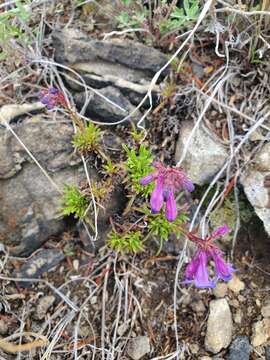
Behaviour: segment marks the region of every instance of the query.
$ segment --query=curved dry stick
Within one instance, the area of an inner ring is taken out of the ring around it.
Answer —
[[[21,333],[15,334],[5,339],[0,339],[0,348],[6,352],[11,353],[17,353],[25,351],[28,351],[37,347],[41,347],[45,345],[48,341],[48,339],[44,336],[40,334],[29,332],[25,332]],[[25,344],[14,344],[11,342],[7,341],[7,339],[20,337],[23,336],[32,336],[36,338],[41,338]]]

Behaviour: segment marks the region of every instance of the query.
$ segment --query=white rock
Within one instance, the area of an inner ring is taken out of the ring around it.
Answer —
[[[218,299],[210,301],[210,311],[207,323],[207,328],[205,342],[205,346],[206,350],[211,352],[215,354],[219,352],[223,348],[227,348],[231,342],[232,336],[233,325],[232,321],[232,317],[229,305],[226,299]]]
[[[270,319],[268,318],[267,318],[257,322],[253,325],[252,337],[251,340],[252,345],[255,347],[263,345],[267,342],[270,337]]]
[[[234,274],[232,278],[228,283],[228,288],[232,291],[237,294],[241,291],[245,289],[245,285],[243,281],[242,281]]]
[[[268,183],[270,180],[270,142],[264,145],[257,155],[249,169],[243,175],[240,180],[244,188],[244,190],[248,199],[254,208],[255,211],[259,218],[263,221],[265,229],[270,236],[270,209],[269,205],[270,201],[269,194],[269,185],[266,185],[266,178]]]
[[[188,146],[183,166],[188,175],[194,183],[201,185],[208,183],[223,166],[228,156],[228,150],[213,133],[211,135],[200,127],[194,133]],[[177,163],[181,157],[193,128],[194,128],[194,123],[190,121],[187,121],[182,123],[179,136],[176,147],[175,156],[175,162]]]
[[[145,355],[150,352],[150,344],[149,340],[147,336],[139,336],[130,340],[129,339],[127,350],[128,355],[134,360],[138,360],[142,358]]]

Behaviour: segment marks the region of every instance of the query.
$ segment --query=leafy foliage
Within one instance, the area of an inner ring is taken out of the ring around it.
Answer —
[[[153,158],[151,154],[150,150],[146,149],[144,145],[140,145],[139,149],[137,154],[134,148],[130,149],[125,145],[123,145],[124,150],[125,150],[127,155],[127,159],[125,163],[125,167],[127,171],[128,175],[127,176],[132,185],[132,189],[135,193],[139,194],[143,194],[145,196],[149,195],[153,189],[154,184],[148,184],[150,185],[143,186],[139,184],[140,179],[147,175],[154,170],[152,166]]]
[[[93,151],[97,149],[99,145],[100,139],[101,130],[92,123],[90,121],[86,128],[82,130],[78,130],[78,132],[74,135],[72,143],[75,148],[81,151]]]
[[[200,4],[199,0],[183,0],[183,7],[173,6],[170,10],[170,14],[164,19],[164,17],[160,15],[165,11],[168,11],[168,5],[166,1],[161,1],[154,11],[154,15],[150,13],[152,10],[145,7],[141,11],[141,8],[136,8],[135,3],[131,1],[127,0],[121,0],[126,7],[126,11],[122,11],[116,18],[119,28],[139,28],[143,26],[148,25],[149,30],[158,29],[162,36],[167,33],[181,28],[181,27],[189,25],[191,22],[196,21],[199,15],[200,9]]]
[[[129,15],[129,13],[125,11],[122,11],[116,18],[116,19],[118,23],[118,28],[122,29],[129,28],[137,28],[141,27],[141,25],[146,19],[146,17],[144,13],[136,12],[132,15]]]
[[[26,42],[28,38],[25,34],[22,28],[22,23],[28,21],[30,17],[29,11],[27,11],[25,6],[18,0],[15,7],[9,10],[0,13],[0,42],[2,50],[0,50],[0,60],[4,60],[8,57],[12,47],[10,43],[8,48],[8,41],[15,38],[19,40]]]
[[[183,8],[175,7],[173,9],[170,15],[168,20],[167,20],[161,24],[161,32],[164,33],[180,28],[187,25],[191,22],[197,20],[199,13],[200,8],[199,5],[199,1],[197,0],[184,0],[183,4]]]
[[[21,2],[22,1],[17,1],[16,3],[16,7],[7,11],[0,13],[0,41],[6,41],[14,37],[22,37],[23,33],[19,26],[13,24],[10,22],[14,19],[17,19],[22,21],[26,21],[28,20],[30,16],[28,12]]]
[[[65,185],[64,188],[64,193],[62,199],[62,215],[66,216],[70,215],[74,215],[75,218],[83,219],[85,216],[86,211],[88,207],[89,203],[88,199],[84,196],[76,186]]]
[[[163,242],[168,240],[170,234],[174,233],[176,236],[180,236],[183,232],[179,229],[183,223],[188,220],[188,219],[187,215],[183,214],[179,215],[174,222],[169,222],[164,215],[165,214],[160,213],[156,214],[150,214],[150,210],[149,213],[149,219],[148,228],[152,233],[155,236]]]
[[[117,233],[117,232],[113,230],[109,235],[108,239],[108,243],[109,247],[117,251],[124,253],[137,253],[143,251],[143,246],[141,236],[141,231],[127,232],[121,235]]]

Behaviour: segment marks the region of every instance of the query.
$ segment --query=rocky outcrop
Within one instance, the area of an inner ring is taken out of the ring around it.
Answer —
[[[0,241],[9,246],[12,253],[18,255],[28,255],[35,250],[52,235],[56,234],[64,229],[64,220],[59,218],[59,200],[60,194],[29,156],[11,132],[3,127],[0,131],[0,205],[1,209],[0,222]],[[50,122],[38,115],[20,121],[12,126],[14,131],[27,148],[34,156],[56,185],[61,190],[65,183],[76,184],[83,175],[83,170],[80,166],[80,159],[75,156],[71,143],[73,130],[71,126],[62,122]]]
[[[84,100],[84,87],[80,84],[81,78],[89,86],[99,90],[100,94],[106,97],[98,99],[99,95],[89,92],[93,97],[85,108],[86,114],[94,120],[106,122],[112,122],[120,120],[119,116],[123,118],[134,109],[141,102],[148,90],[153,77],[168,61],[167,56],[157,50],[139,43],[127,40],[113,39],[109,41],[93,39],[78,31],[73,29],[65,29],[53,32],[53,45],[55,49],[55,58],[58,63],[67,66],[81,76],[80,80],[74,73],[67,71],[64,78],[72,90],[78,93],[75,97],[76,104],[80,109]],[[154,100],[159,90],[159,86],[155,84],[152,88],[152,94]],[[168,72],[168,68],[162,72],[158,81],[162,80]],[[107,113],[108,112],[115,116],[118,111],[117,119],[111,120]],[[132,116],[135,121],[140,117],[140,113],[138,112]],[[106,108],[105,114],[100,108],[102,101],[102,108]],[[107,97],[112,103],[105,101]]]
[[[195,184],[202,185],[209,183],[216,174],[223,166],[228,156],[228,150],[214,134],[210,134],[201,127],[199,127],[192,136],[188,146],[185,158],[182,165],[190,178]],[[176,147],[175,156],[175,162],[177,163],[180,159],[189,140],[188,140],[194,127],[194,123],[190,121],[186,121],[181,124],[179,136]]]
[[[270,235],[270,143],[266,143],[263,147],[258,153],[254,160],[252,164],[247,170],[245,174],[241,178],[241,182],[244,188],[244,190],[248,199],[254,208],[257,215],[263,221],[266,232]]]

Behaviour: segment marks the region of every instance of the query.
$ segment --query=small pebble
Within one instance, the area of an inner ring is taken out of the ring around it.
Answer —
[[[37,304],[35,316],[34,315],[35,319],[40,320],[45,318],[47,313],[48,313],[49,308],[52,306],[55,300],[55,297],[52,295],[48,295],[50,296],[45,296],[39,299],[38,303]]]
[[[243,295],[239,294],[238,297],[237,297],[240,302],[243,303],[247,300],[246,299]]]
[[[243,281],[242,281],[234,274],[232,279],[228,282],[228,288],[235,293],[237,293],[237,294],[241,291],[245,289],[245,285]]]
[[[197,354],[199,352],[200,348],[197,344],[190,344],[189,347],[192,354]]]
[[[262,316],[266,318],[270,317],[270,303],[262,307],[261,312]]]
[[[238,324],[241,324],[243,316],[243,314],[241,310],[239,308],[236,312],[236,314],[234,316],[234,322]]]
[[[227,293],[228,287],[226,283],[218,283],[214,289],[213,288],[213,293],[216,298],[223,298],[225,297]]]
[[[150,351],[150,345],[149,338],[146,336],[139,336],[129,340],[127,347],[127,354],[134,360],[139,360],[144,357],[144,355],[148,354]]]
[[[239,303],[237,299],[233,299],[229,301],[230,305],[236,308],[240,307],[239,306]]]
[[[190,306],[191,306],[192,310],[197,313],[204,313],[206,310],[206,308],[202,300],[200,300],[192,302]]]
[[[118,335],[122,337],[126,332],[129,328],[130,325],[128,324],[131,322],[127,321],[125,322],[118,327],[117,331]]]
[[[8,328],[8,323],[5,321],[1,319],[0,320],[0,335],[6,335],[8,332],[9,326]]]
[[[78,259],[74,259],[73,262],[73,267],[75,271],[78,271],[79,269],[79,260]]]
[[[267,342],[270,337],[270,320],[269,318],[265,318],[264,320],[258,321],[254,324],[253,323],[252,334],[251,342],[254,347],[255,347],[263,345]]]
[[[236,337],[230,346],[228,360],[249,360],[251,350],[251,346],[250,346],[248,337],[246,336],[240,336]]]
[[[223,299],[212,300],[209,305],[210,310],[209,315],[207,322],[207,328],[205,340],[205,349],[210,352],[216,354],[222,349],[228,347],[231,341],[233,328],[232,317],[231,311],[227,301],[224,297]]]

